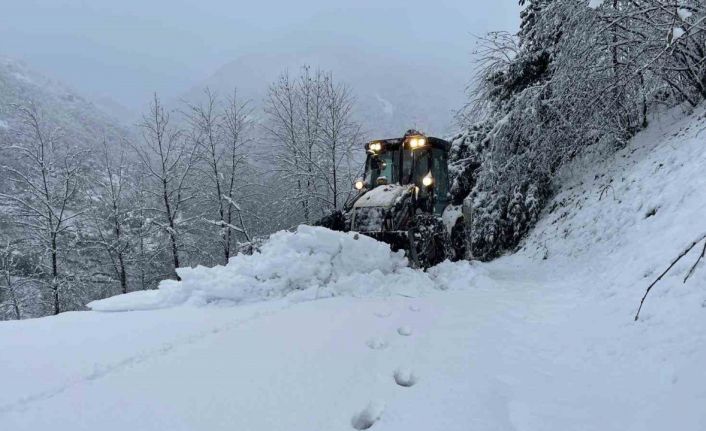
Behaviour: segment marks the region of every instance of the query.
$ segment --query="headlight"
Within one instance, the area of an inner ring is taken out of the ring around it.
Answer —
[[[409,140],[409,145],[411,149],[415,149],[420,148],[424,146],[427,140],[423,137],[414,137]]]
[[[369,149],[374,152],[380,152],[382,149],[382,144],[379,142],[374,142],[369,145]]]
[[[358,190],[362,190],[363,189],[365,185],[364,181],[360,180],[358,180],[354,183],[354,187]]]
[[[433,178],[431,174],[431,172],[429,172],[422,180],[422,184],[425,186],[430,186],[433,182]]]

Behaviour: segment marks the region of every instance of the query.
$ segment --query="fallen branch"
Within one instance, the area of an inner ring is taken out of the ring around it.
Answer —
[[[701,235],[698,239],[693,242],[683,251],[678,255],[676,259],[672,261],[668,268],[655,279],[647,288],[645,293],[642,298],[638,309],[634,319],[636,321],[638,320],[640,312],[646,298],[651,290],[674,266],[678,261],[686,255],[700,242],[706,238],[706,233]],[[697,260],[685,278],[684,283],[688,279],[693,272],[706,251],[706,243],[702,251],[701,256]]]
[[[698,264],[703,258],[706,253],[706,242],[704,242],[704,247],[703,245],[701,253],[700,255],[690,269],[685,277],[683,281],[683,283],[687,283],[686,282],[695,271],[696,268]]]

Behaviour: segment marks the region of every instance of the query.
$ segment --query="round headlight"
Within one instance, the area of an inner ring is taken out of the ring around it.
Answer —
[[[433,183],[433,179],[430,171],[422,180],[422,184],[425,186],[429,186]]]
[[[382,144],[378,142],[373,142],[375,143],[371,143],[369,147],[371,151],[378,152],[382,150]]]
[[[358,190],[362,190],[363,189],[365,185],[364,181],[360,180],[358,180],[354,183],[354,187]]]

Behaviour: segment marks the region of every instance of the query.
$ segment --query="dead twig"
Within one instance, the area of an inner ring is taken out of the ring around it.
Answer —
[[[642,298],[634,319],[636,321],[638,320],[640,312],[646,298],[653,287],[673,268],[678,261],[686,255],[699,243],[706,238],[706,233],[701,235],[698,239],[693,242],[672,261],[668,268],[657,277],[647,288]],[[684,283],[689,278],[706,251],[706,244],[700,256],[690,270],[684,280]]]

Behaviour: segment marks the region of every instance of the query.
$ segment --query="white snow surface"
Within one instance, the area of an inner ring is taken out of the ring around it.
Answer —
[[[706,264],[702,263],[687,284],[681,280],[701,250],[698,246],[655,287],[638,322],[632,320],[644,288],[692,241],[706,230],[706,114],[702,108],[687,116],[673,110],[655,119],[623,149],[597,165],[598,154],[588,154],[564,170],[563,186],[519,252],[485,264],[474,262],[444,263],[424,273],[406,268],[403,259],[361,238],[313,229],[281,234],[269,244],[291,257],[279,261],[279,275],[303,274],[294,288],[283,288],[273,280],[253,282],[252,277],[274,273],[248,268],[244,260],[239,268],[197,269],[182,282],[193,298],[163,309],[117,313],[75,312],[35,320],[0,323],[0,425],[7,430],[249,430],[342,430],[639,431],[703,431],[706,427],[706,307]],[[317,298],[306,284],[312,282],[323,290],[333,281],[340,296],[302,302],[296,296],[305,292],[308,300]],[[329,263],[341,244],[342,250],[371,255],[361,262],[348,253],[351,265]],[[362,282],[365,275],[353,267],[359,264],[374,267],[367,285],[341,287],[346,279]],[[259,299],[272,296],[276,299],[243,304],[245,291]],[[213,300],[212,291],[226,291],[229,302]],[[273,265],[276,257],[264,251],[258,260],[273,259],[262,267]],[[227,271],[247,285],[228,284]],[[320,265],[321,274],[301,266]]]
[[[588,7],[592,9],[596,9],[600,7],[604,2],[604,0],[589,0],[588,5]]]
[[[182,281],[168,280],[161,282],[158,290],[134,292],[88,303],[88,307],[96,311],[121,311],[154,309],[185,305],[203,305],[225,301],[238,303],[255,301],[287,295],[295,301],[345,295],[359,296],[380,294],[389,295],[390,291],[417,294],[419,289],[431,289],[433,284],[427,275],[409,268],[403,252],[392,252],[388,245],[354,233],[339,233],[324,228],[301,225],[295,232],[283,231],[273,234],[255,255],[241,254],[231,258],[227,266],[183,268],[176,270]]]
[[[693,15],[691,11],[687,9],[683,8],[679,8],[677,11],[678,15],[680,18],[680,19],[685,21]]]
[[[369,207],[381,207],[388,208],[394,205],[400,197],[410,190],[414,186],[407,185],[390,184],[377,186],[367,192],[354,203],[354,208]]]

